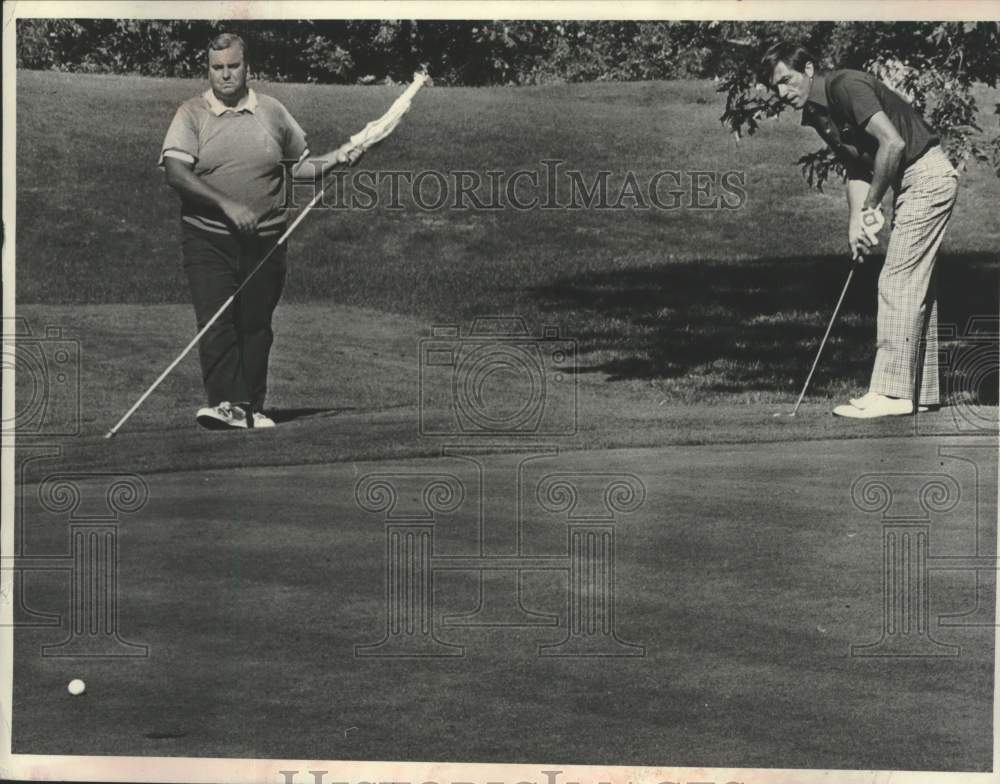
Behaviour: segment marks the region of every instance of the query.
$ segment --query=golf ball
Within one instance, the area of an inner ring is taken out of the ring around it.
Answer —
[[[77,696],[82,694],[86,691],[86,686],[83,680],[75,679],[68,684],[68,690],[71,695]]]

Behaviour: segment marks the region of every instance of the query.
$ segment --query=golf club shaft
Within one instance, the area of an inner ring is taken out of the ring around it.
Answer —
[[[845,297],[857,264],[862,260],[862,256],[856,256],[852,260],[848,275],[824,335],[811,368],[801,392],[790,416],[795,416],[803,400],[819,361],[828,338]]]
[[[189,343],[177,357],[159,376],[133,405],[105,435],[105,439],[113,437],[122,426],[172,371],[197,344],[205,334],[222,315],[253,277],[268,260],[277,248],[286,242],[288,238],[300,222],[322,197],[325,191],[332,183],[328,183],[325,187],[320,190],[258,263],[244,279],[240,285]]]

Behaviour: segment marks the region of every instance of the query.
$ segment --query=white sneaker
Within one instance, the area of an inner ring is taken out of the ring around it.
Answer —
[[[197,423],[206,429],[213,430],[246,429],[247,425],[245,413],[239,406],[233,406],[227,400],[214,407],[206,407],[199,410],[196,416]]]
[[[846,418],[859,419],[871,419],[889,416],[899,416],[910,415],[914,412],[912,400],[891,398],[877,393],[868,393],[864,398],[859,399],[858,403],[864,401],[864,407],[855,406],[853,400],[851,404],[838,406],[833,411],[834,415]]]
[[[272,419],[260,412],[254,412],[253,417],[253,429],[261,428],[265,429],[276,427],[275,423]]]
[[[850,399],[849,404],[857,408],[862,409],[875,402],[881,397],[884,397],[878,393],[870,392],[870,391],[858,398],[854,398]]]
[[[894,400],[879,393],[869,392],[858,398],[853,398],[849,400],[850,405],[856,408],[863,409],[877,403],[881,400],[885,399]],[[937,405],[931,406],[925,405],[921,405],[917,408],[919,413],[924,413],[929,411],[932,407],[936,409],[941,407]]]

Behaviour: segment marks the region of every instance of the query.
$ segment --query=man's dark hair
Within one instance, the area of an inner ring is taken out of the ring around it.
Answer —
[[[764,84],[769,85],[775,68],[780,61],[790,68],[803,73],[807,63],[812,62],[817,69],[818,63],[816,56],[803,47],[791,42],[784,41],[776,44],[769,48],[762,58],[759,71],[759,79]]]
[[[218,35],[209,42],[207,49],[208,52],[215,51],[221,51],[238,44],[242,48],[244,62],[249,62],[249,53],[247,45],[243,39],[237,34],[225,32]]]

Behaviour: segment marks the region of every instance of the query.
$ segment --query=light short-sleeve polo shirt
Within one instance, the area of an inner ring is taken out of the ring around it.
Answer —
[[[285,165],[293,165],[309,156],[305,133],[285,107],[275,99],[252,90],[234,107],[225,106],[210,90],[183,103],[176,113],[164,139],[159,160],[161,168],[166,157],[174,157],[192,164],[195,175],[211,186],[251,209],[258,217],[258,233],[263,236],[280,233],[285,225],[284,204]],[[231,228],[220,210],[182,198],[181,218],[199,229],[217,233],[231,233]]]

